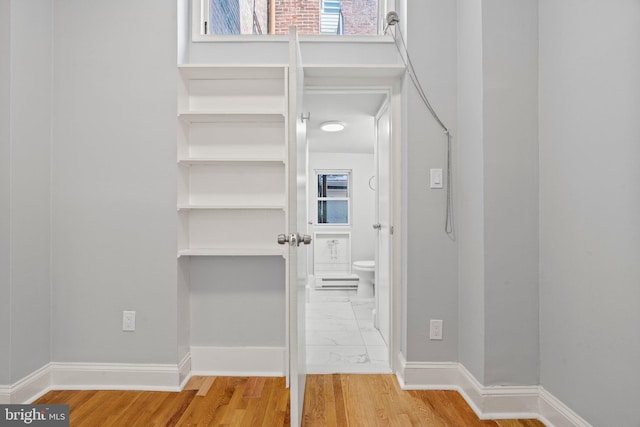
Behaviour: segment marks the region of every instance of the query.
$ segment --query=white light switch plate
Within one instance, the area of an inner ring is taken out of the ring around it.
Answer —
[[[430,168],[430,188],[435,189],[439,188],[443,188],[443,173],[442,169],[438,168],[436,169],[432,168],[431,170]]]

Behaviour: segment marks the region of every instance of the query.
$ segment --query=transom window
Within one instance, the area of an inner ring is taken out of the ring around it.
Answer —
[[[326,171],[316,170],[317,198],[317,224],[321,225],[324,224],[345,225],[349,225],[350,201],[350,191],[351,171]]]
[[[200,24],[199,33],[194,31],[194,40],[201,36],[232,35],[286,35],[290,26],[295,24],[300,35],[360,35],[364,36],[379,35],[382,30],[382,18],[386,12],[388,3],[395,0],[192,0],[194,13],[194,29],[199,20]]]

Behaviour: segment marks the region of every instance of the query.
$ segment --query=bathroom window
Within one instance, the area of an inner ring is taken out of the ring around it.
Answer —
[[[316,171],[317,194],[317,224],[349,225],[350,202],[351,188],[350,190],[351,171]]]

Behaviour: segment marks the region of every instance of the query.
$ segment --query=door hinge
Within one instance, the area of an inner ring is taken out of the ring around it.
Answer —
[[[394,233],[394,226],[390,226],[390,235],[393,235]]]

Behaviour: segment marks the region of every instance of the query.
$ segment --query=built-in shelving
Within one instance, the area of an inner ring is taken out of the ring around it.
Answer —
[[[178,217],[179,221],[178,256],[285,256],[282,247],[277,245],[276,236],[285,229],[286,121],[286,68],[282,66],[219,66],[185,65],[180,67],[179,91],[177,160],[178,166]]]

